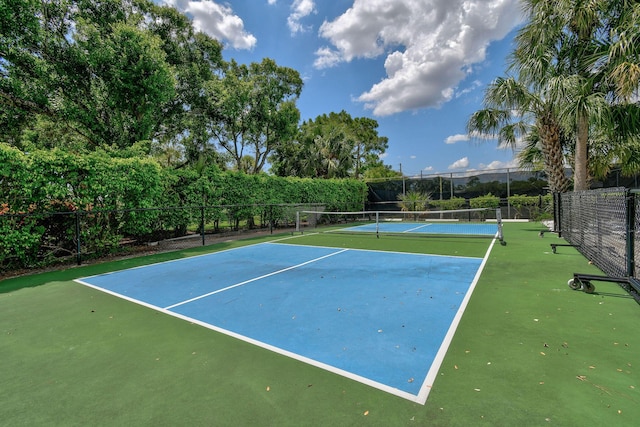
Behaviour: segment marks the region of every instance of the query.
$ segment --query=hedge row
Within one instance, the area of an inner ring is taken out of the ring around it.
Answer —
[[[198,222],[202,211],[206,213],[206,221],[217,223],[223,216],[238,225],[240,221],[267,215],[264,205],[299,204],[323,204],[327,210],[362,210],[367,192],[365,183],[354,180],[318,180],[274,177],[265,175],[248,175],[236,172],[223,172],[214,166],[202,168],[164,169],[151,158],[114,158],[104,151],[77,155],[59,150],[24,153],[0,142],[0,269],[34,266],[53,262],[59,257],[73,254],[77,245],[76,229],[80,229],[80,239],[84,245],[82,250],[99,256],[118,248],[118,243],[125,237],[137,238],[160,232],[170,232],[174,235],[184,234],[188,226]],[[207,209],[177,209],[186,206],[207,206]],[[272,217],[278,207],[270,207],[268,212]]]

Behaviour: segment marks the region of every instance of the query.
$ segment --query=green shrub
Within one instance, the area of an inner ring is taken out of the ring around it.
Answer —
[[[430,201],[430,205],[434,207],[438,210],[450,210],[463,209],[466,204],[466,200],[461,197],[455,197],[455,196],[450,199],[442,200],[434,200]]]
[[[124,158],[102,151],[86,153],[72,153],[61,150],[35,150],[27,154],[0,142],[0,245],[0,268],[15,268],[55,262],[57,258],[72,256],[76,252],[79,237],[83,255],[100,256],[118,250],[122,238],[143,239],[155,233],[183,236],[194,224],[200,224],[203,212],[206,222],[215,224],[228,219],[235,229],[242,223],[253,227],[255,218],[268,222],[276,212],[265,204],[321,204],[330,211],[353,211],[362,209],[367,195],[366,183],[356,180],[338,180],[283,178],[265,175],[248,175],[238,172],[225,172],[214,166],[185,167],[177,170],[164,169],[153,159],[136,157]],[[11,216],[18,213],[39,214],[31,217]],[[76,237],[76,223],[80,229],[80,235]],[[289,212],[292,223],[296,212]]]

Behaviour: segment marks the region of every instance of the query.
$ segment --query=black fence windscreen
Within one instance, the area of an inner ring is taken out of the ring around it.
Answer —
[[[612,277],[625,277],[629,276],[638,277],[635,262],[638,257],[638,250],[634,239],[640,228],[640,208],[637,193],[622,187],[618,187],[577,192],[566,193],[556,198],[556,216],[560,221],[558,230],[565,239],[606,274]]]

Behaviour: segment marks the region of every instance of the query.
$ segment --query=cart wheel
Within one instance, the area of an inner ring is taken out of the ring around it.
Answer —
[[[594,293],[595,289],[595,287],[591,282],[587,281],[583,281],[583,288],[584,292],[590,294]]]
[[[582,284],[579,280],[571,279],[570,279],[567,284],[573,290],[577,290],[581,289],[582,285]]]

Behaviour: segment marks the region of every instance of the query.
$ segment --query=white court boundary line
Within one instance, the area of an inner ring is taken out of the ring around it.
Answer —
[[[441,366],[461,319],[483,271],[490,254],[497,239],[492,239],[491,243],[471,284],[470,285],[452,322],[433,361],[421,388],[417,396],[416,402],[424,405],[428,398],[430,392],[437,377],[438,372]]]

